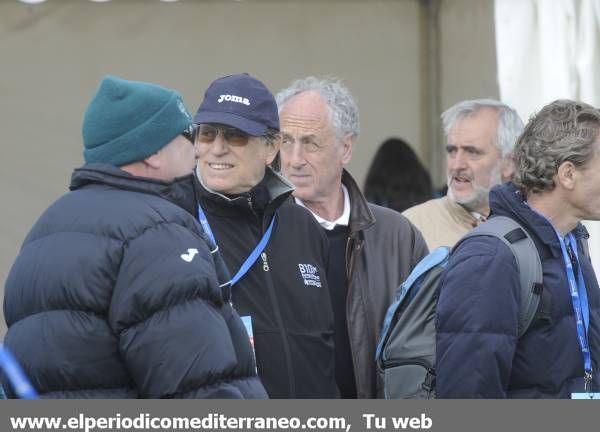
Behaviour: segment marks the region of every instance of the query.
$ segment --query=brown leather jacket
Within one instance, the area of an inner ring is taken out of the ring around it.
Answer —
[[[412,269],[429,251],[421,234],[406,218],[396,211],[367,203],[354,180],[345,169],[342,176],[342,182],[348,190],[351,206],[349,226],[350,234],[347,247],[346,258],[349,285],[347,294],[346,311],[348,319],[348,332],[353,360],[358,398],[376,398],[380,385],[377,378],[375,351],[384,317],[387,309],[393,300],[398,287],[406,278]]]

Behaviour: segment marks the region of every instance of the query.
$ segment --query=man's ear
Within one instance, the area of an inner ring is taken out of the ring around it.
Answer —
[[[341,161],[344,166],[348,164],[352,157],[353,146],[356,140],[355,134],[348,134],[341,140],[342,150],[342,157]]]
[[[144,159],[143,162],[151,168],[156,169],[160,169],[162,164],[161,150],[158,151],[158,152]]]
[[[282,140],[282,136],[278,133],[275,137],[271,142],[271,143],[266,146],[267,150],[266,159],[266,165],[270,165],[272,163],[276,156],[279,151],[281,144]]]
[[[501,176],[502,182],[506,182],[511,180],[514,174],[515,170],[514,159],[513,154],[509,154],[502,160],[501,165]]]
[[[570,191],[574,189],[576,181],[577,175],[577,167],[570,161],[564,161],[558,168],[557,173],[555,177],[555,182],[561,185],[565,189]]]

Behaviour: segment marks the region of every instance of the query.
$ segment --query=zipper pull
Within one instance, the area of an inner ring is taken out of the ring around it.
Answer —
[[[267,260],[267,256],[265,252],[262,252],[261,255],[261,257],[263,261],[263,270],[266,272],[270,271],[269,270],[269,266]]]

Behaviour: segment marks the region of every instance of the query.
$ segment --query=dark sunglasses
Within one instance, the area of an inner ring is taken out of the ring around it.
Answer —
[[[193,144],[195,144],[196,131],[197,129],[196,125],[191,124],[187,129],[182,132],[181,133],[182,136],[188,140]]]
[[[204,144],[212,144],[220,132],[223,138],[229,145],[238,147],[247,145],[252,136],[236,128],[222,125],[210,124],[199,124],[196,130],[196,136],[197,142]]]

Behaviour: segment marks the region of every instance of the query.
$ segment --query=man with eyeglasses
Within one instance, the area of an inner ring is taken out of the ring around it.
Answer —
[[[394,211],[367,203],[355,181],[345,167],[350,161],[359,133],[359,117],[358,108],[348,89],[339,80],[308,77],[297,81],[277,95],[283,136],[281,150],[282,171],[295,185],[294,195],[298,203],[307,208],[325,231],[329,240],[329,263],[328,274],[335,320],[336,368],[337,381],[343,398],[375,398],[378,392],[378,383],[375,359],[375,349],[385,314],[395,295],[398,287],[427,252],[427,248],[421,235],[404,217]]]
[[[228,285],[232,292],[233,304],[246,324],[249,336],[253,338],[259,376],[271,398],[332,398],[338,396],[334,367],[333,319],[326,277],[327,240],[310,214],[292,201],[293,186],[269,166],[275,161],[280,146],[279,121],[275,99],[263,83],[245,73],[219,78],[210,85],[194,119],[197,126],[198,176],[199,182],[197,193],[200,203],[200,219],[205,230],[218,246],[233,278]]]
[[[219,281],[229,278],[224,263],[196,220],[197,203],[193,193],[195,157],[192,119],[177,92],[156,85],[109,76],[104,79],[86,110],[83,125],[84,158],[87,163],[73,173],[69,192],[52,204],[40,218],[27,237],[6,281],[4,308],[8,331],[4,342],[28,374],[38,393],[47,398],[266,398],[266,393],[256,374],[252,351],[242,322],[230,304],[229,293],[219,288]],[[10,398],[22,387],[18,381],[8,382],[14,374],[2,375],[2,385]]]

